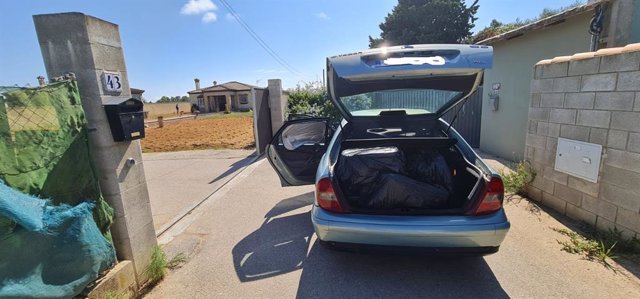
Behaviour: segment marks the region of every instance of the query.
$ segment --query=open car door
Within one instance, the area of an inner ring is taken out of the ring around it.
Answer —
[[[268,145],[266,151],[268,160],[279,176],[282,186],[295,186],[306,185],[315,183],[315,175],[320,161],[327,148],[331,135],[331,130],[328,124],[328,119],[324,118],[304,118],[287,121],[276,134]]]

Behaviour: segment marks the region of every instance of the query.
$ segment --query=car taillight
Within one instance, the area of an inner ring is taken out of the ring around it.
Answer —
[[[501,178],[492,176],[486,187],[485,192],[478,206],[474,212],[474,215],[484,215],[492,213],[498,211],[502,207],[504,194],[504,187]]]
[[[319,206],[324,209],[328,211],[340,213],[345,212],[345,211],[338,200],[331,182],[331,178],[326,177],[319,180],[316,184],[316,201]]]

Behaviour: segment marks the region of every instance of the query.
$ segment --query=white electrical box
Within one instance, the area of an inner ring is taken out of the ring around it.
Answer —
[[[555,170],[575,176],[591,182],[597,182],[600,165],[602,149],[601,145],[562,138],[558,138],[555,166]]]

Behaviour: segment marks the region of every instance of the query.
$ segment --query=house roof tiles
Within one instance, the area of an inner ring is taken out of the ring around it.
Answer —
[[[576,16],[592,11],[599,5],[609,2],[611,0],[600,0],[594,2],[572,8],[552,16],[547,17],[534,22],[512,30],[486,39],[478,42],[476,44],[486,45],[490,45],[500,41],[508,40],[522,35],[528,32],[546,28],[563,22],[567,19]]]
[[[562,56],[556,57],[552,59],[547,59],[539,61],[536,65],[542,65],[572,61],[587,59],[595,57],[598,57],[614,55],[633,52],[640,52],[640,43],[635,43],[633,44],[629,44],[623,47],[605,48],[594,52],[590,52],[578,53],[571,56]]]
[[[252,89],[263,89],[263,88],[244,83],[235,81],[228,82],[199,89],[193,90],[186,93],[190,94],[206,92],[229,91],[248,91]]]

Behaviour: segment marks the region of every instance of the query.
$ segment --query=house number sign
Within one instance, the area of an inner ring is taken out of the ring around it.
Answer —
[[[122,90],[122,78],[120,73],[118,72],[110,72],[104,71],[103,74],[103,87],[106,92],[113,93],[120,93]]]

